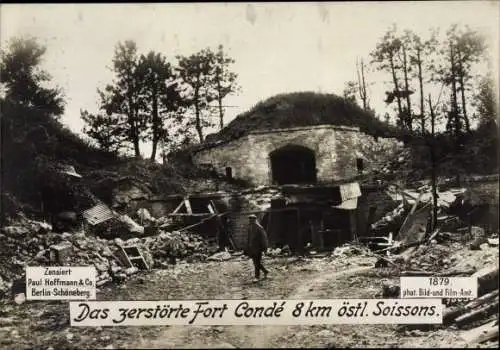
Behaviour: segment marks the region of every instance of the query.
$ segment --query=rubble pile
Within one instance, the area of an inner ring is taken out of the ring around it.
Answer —
[[[213,249],[201,236],[194,234],[181,233],[177,231],[170,232],[162,231],[159,235],[152,237],[148,237],[144,239],[144,243],[148,248],[155,260],[162,260],[173,257],[180,259],[185,259],[191,262],[194,261],[204,261]]]
[[[120,247],[134,245],[138,247],[148,267],[161,266],[161,262],[172,257],[189,261],[204,260],[211,252],[208,244],[202,237],[191,234],[182,234],[178,232],[162,232],[156,236],[129,239],[125,240],[118,238],[110,240],[93,236],[86,236],[84,232],[65,233],[55,233],[51,231],[51,226],[45,223],[26,219],[18,224],[1,228],[0,234],[0,295],[4,294],[12,285],[12,281],[22,279],[26,266],[51,266],[61,265],[84,266],[95,265],[97,272],[97,287],[109,282],[120,282],[138,271],[137,267],[126,266],[120,258]]]
[[[334,257],[347,257],[356,256],[367,255],[371,255],[371,254],[368,248],[364,246],[346,243],[346,244],[343,245],[335,248],[331,255]]]
[[[7,226],[2,228],[0,232],[0,277],[5,281],[10,281],[19,276],[24,272],[24,265],[37,264],[36,260],[41,258],[47,248],[52,245],[60,243],[62,240],[61,236],[50,232],[51,226],[47,224],[43,223],[30,222],[25,220],[22,224],[13,226]]]
[[[420,270],[432,272],[443,272],[443,270],[447,270],[455,265],[457,261],[457,257],[451,256],[455,250],[460,248],[455,242],[451,243],[443,242],[443,244],[436,244],[432,243],[419,245],[406,264],[405,269],[410,270]]]
[[[269,256],[273,257],[284,256],[288,256],[292,255],[291,251],[288,245],[282,246],[284,247],[269,248],[266,253]]]
[[[456,328],[467,329],[461,335],[463,339],[472,345],[480,344],[498,339],[499,330],[498,325],[499,293],[499,285],[498,280],[499,274],[498,265],[496,266],[486,267],[473,274],[472,277],[476,277],[478,281],[478,298],[468,300],[466,299],[455,305],[447,307],[444,311],[443,316],[443,323],[446,327],[451,325]]]
[[[483,243],[474,249],[465,243],[463,234],[446,232],[436,235],[435,239],[429,240],[425,243],[413,248],[407,258],[400,261],[401,269],[405,269],[405,275],[416,275],[470,276],[478,279],[478,297],[473,299],[460,299],[446,298],[442,300],[446,306],[443,315],[443,326],[463,330],[461,336],[471,346],[493,341],[498,338],[499,279],[498,254],[498,234],[485,237],[483,230],[473,227],[474,234],[468,240],[479,237]],[[389,298],[398,298],[400,294],[400,287],[397,282],[384,284],[382,290],[382,296]],[[392,260],[397,263],[397,258]]]

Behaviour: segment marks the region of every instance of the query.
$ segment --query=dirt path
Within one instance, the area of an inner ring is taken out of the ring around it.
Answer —
[[[155,340],[151,341],[141,341],[136,345],[140,348],[205,348],[209,347],[216,348],[246,347],[255,348],[282,347],[292,346],[294,344],[280,344],[280,337],[293,331],[294,326],[199,326],[192,327],[174,326],[168,328],[159,334]],[[301,299],[314,298],[315,291],[321,289],[326,284],[332,284],[336,279],[362,271],[370,269],[370,267],[356,267],[341,271],[333,270],[313,273],[305,280],[291,293],[282,297],[289,299]],[[238,292],[239,287],[232,286],[232,290]],[[238,286],[242,289],[247,287],[244,283]],[[222,298],[227,297],[226,295],[219,295],[214,298]],[[235,293],[234,298],[238,298],[239,293]],[[259,288],[259,286],[253,286],[249,288]],[[236,286],[241,282],[235,281]],[[261,283],[264,285],[267,281]]]

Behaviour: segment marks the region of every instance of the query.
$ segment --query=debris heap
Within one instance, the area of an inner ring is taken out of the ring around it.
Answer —
[[[12,281],[23,280],[26,266],[95,266],[98,274],[97,285],[100,286],[108,282],[120,282],[138,271],[137,267],[126,266],[120,258],[121,247],[133,245],[139,248],[148,267],[160,267],[166,264],[172,257],[189,261],[198,260],[203,260],[213,251],[202,237],[197,235],[175,232],[168,232],[162,231],[159,235],[125,240],[118,238],[110,240],[93,236],[86,236],[83,232],[71,233],[55,233],[51,231],[51,226],[45,223],[25,219],[22,223],[2,228],[0,234],[0,295],[4,294],[12,285]]]

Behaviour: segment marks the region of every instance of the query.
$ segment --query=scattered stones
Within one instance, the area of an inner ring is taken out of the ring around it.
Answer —
[[[233,257],[232,256],[229,252],[225,251],[224,251],[214,254],[207,258],[207,260],[214,261],[224,261],[229,260]]]
[[[5,239],[0,239],[0,296],[4,295],[10,287],[7,287],[9,281],[13,281],[23,273],[25,266],[34,265],[54,265],[95,266],[98,272],[97,281],[102,285],[114,280],[120,282],[139,271],[135,268],[124,271],[128,266],[123,266],[124,262],[116,260],[121,246],[132,245],[137,245],[149,267],[160,266],[162,262],[169,262],[173,257],[191,262],[206,260],[210,250],[206,241],[200,236],[188,233],[159,231],[159,235],[148,237],[134,238],[127,240],[119,238],[108,240],[94,236],[86,236],[84,232],[70,232],[56,233],[48,231],[51,225],[26,219],[18,224],[2,228],[1,232]]]
[[[26,227],[20,226],[8,226],[2,228],[2,232],[7,236],[12,237],[23,237],[28,235],[30,230]]]
[[[362,255],[369,254],[369,252],[367,248],[362,246],[358,246],[349,244],[345,244],[345,245],[338,247],[336,247],[332,254],[332,256],[337,257],[348,257],[356,255]]]
[[[1,328],[9,326],[13,324],[14,322],[13,318],[9,317],[0,317],[0,326]]]
[[[125,274],[129,276],[138,272],[139,271],[137,267],[130,267],[125,270]]]

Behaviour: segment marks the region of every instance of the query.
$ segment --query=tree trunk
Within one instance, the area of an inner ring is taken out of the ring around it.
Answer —
[[[195,106],[196,120],[196,130],[201,144],[202,141],[203,143],[203,130],[201,125],[200,110],[198,103],[197,102]]]
[[[425,114],[424,99],[423,80],[422,67],[421,54],[421,50],[419,47],[417,50],[417,55],[418,75],[420,94],[420,110],[421,124],[421,128],[422,134],[425,134]]]
[[[130,91],[127,95],[128,109],[129,109],[128,114],[128,121],[130,128],[130,140],[132,141],[134,149],[134,156],[139,159],[140,155],[140,149],[138,133],[137,126],[137,112],[135,107],[134,109],[132,94]]]
[[[140,131],[138,123],[139,123],[138,114],[139,116],[138,106],[135,107],[134,116],[134,126],[133,139],[134,145],[135,155],[136,159],[141,157],[140,150]]]
[[[139,142],[140,144],[139,136],[138,138],[136,131],[133,137],[134,150],[135,156],[137,158],[141,157],[140,156],[140,147]],[[135,127],[134,130],[136,129]]]
[[[464,76],[465,74],[460,50],[457,51],[458,57],[459,70],[457,73],[461,90],[461,94],[462,110],[464,120],[466,129],[466,131],[470,133],[470,125],[467,113],[466,105],[465,88],[465,83]]]
[[[220,75],[217,75],[216,80],[217,78],[217,95],[219,112],[220,124],[220,130],[222,130],[224,126],[224,113],[222,105],[222,91],[221,93],[222,88],[220,84]]]
[[[219,95],[218,100],[219,107],[220,123],[220,130],[222,130],[224,126],[224,114],[222,106],[222,100]]]
[[[203,129],[201,124],[200,105],[200,88],[201,90],[200,81],[200,74],[202,73],[198,73],[196,82],[195,91],[195,96],[194,100],[195,108],[195,127],[201,144],[203,141]]]
[[[407,116],[406,114],[408,128],[411,132],[412,128],[412,118],[411,103],[411,99],[409,91],[408,67],[407,64],[407,55],[405,46],[404,45],[402,46],[403,52],[403,60],[404,78],[406,94],[407,112]]]
[[[161,128],[160,121],[158,114],[158,99],[156,90],[155,86],[152,97],[152,132],[153,136],[152,141],[152,150],[150,160],[154,163],[156,156],[158,143],[160,139]]]
[[[222,98],[220,93],[219,91],[218,98],[219,115],[220,117],[220,130],[222,130],[224,126],[224,113],[222,105]],[[220,87],[219,88],[220,90]]]
[[[457,94],[456,77],[455,60],[453,48],[452,44],[450,44],[450,54],[451,72],[452,94],[452,113],[453,123],[455,131],[455,135],[458,136],[461,130],[461,127],[459,117],[458,107]]]
[[[365,78],[364,73],[364,65],[363,60],[361,60],[361,64],[358,64],[357,71],[358,78],[359,94],[363,104],[363,110],[366,111],[368,110],[368,106],[366,86]]]
[[[437,164],[435,154],[434,144],[435,132],[435,116],[434,111],[431,100],[431,96],[429,93],[429,100],[428,98],[429,107],[431,118],[431,137],[429,145],[430,149],[431,163],[431,169],[432,173],[431,176],[432,188],[433,204],[432,227],[433,232],[437,227],[438,204],[437,201]]]
[[[195,95],[195,127],[201,144],[202,141],[203,143],[203,130],[201,125],[200,108],[198,98],[198,92],[196,92]]]
[[[394,64],[394,57],[392,53],[390,55],[390,64],[391,70],[394,86],[394,93],[396,94],[398,110],[398,117],[402,122],[402,110],[401,99],[399,93],[398,81],[397,79],[396,72]]]

